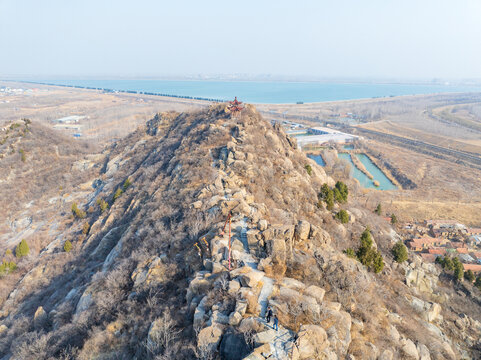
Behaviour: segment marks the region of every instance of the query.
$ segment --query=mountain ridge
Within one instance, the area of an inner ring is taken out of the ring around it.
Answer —
[[[248,104],[240,117],[232,117],[224,103],[196,112],[158,114],[135,132],[105,149],[98,157],[83,161],[99,171],[91,180],[91,191],[78,205],[86,215],[69,219],[62,238],[32,261],[32,268],[13,288],[1,305],[2,336],[0,350],[5,359],[96,358],[152,358],[257,359],[290,357],[300,359],[370,358],[375,359],[422,358],[447,359],[479,355],[475,338],[463,332],[467,327],[480,334],[479,311],[464,312],[465,317],[453,317],[460,311],[439,306],[457,297],[438,286],[436,266],[422,265],[415,255],[407,265],[394,263],[389,251],[397,239],[390,226],[356,202],[356,184],[348,182],[350,198],[347,204],[335,204],[334,212],[344,208],[350,215],[350,223],[342,225],[317,197],[322,185],[334,186],[337,182],[298,149],[295,142],[280,127],[267,122]],[[379,274],[374,274],[356,260],[348,257],[342,250],[359,246],[359,236],[370,225],[375,247],[384,255],[385,269]],[[259,316],[264,314],[267,301],[279,316],[282,341],[275,341],[275,335]],[[219,233],[232,213],[232,258],[238,267],[229,272],[226,255],[227,239]],[[66,254],[63,244],[68,238],[74,249]],[[100,204],[103,199],[110,206],[102,210]],[[85,222],[90,228],[84,233]]]

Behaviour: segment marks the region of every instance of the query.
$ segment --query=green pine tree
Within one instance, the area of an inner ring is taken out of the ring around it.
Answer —
[[[71,251],[73,246],[71,242],[68,240],[66,240],[64,244],[64,251],[68,253],[69,252]]]
[[[123,192],[121,188],[117,188],[116,192],[115,192],[113,197],[113,201],[117,200],[122,194]]]
[[[20,258],[24,256],[28,255],[29,251],[29,247],[25,239],[21,239],[23,240],[17,245],[15,253],[17,258]]]
[[[392,250],[392,253],[395,259],[398,263],[402,263],[408,259],[408,252],[406,247],[402,241],[398,241],[394,246]]]
[[[337,218],[342,222],[340,223],[345,224],[349,222],[349,216],[346,210],[342,209],[336,214],[336,218]]]
[[[312,175],[312,169],[311,165],[307,164],[306,163],[305,168],[309,176]]]

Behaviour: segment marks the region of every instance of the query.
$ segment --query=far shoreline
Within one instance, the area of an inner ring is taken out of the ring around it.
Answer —
[[[360,102],[376,100],[395,100],[399,98],[416,97],[421,97],[443,95],[476,94],[481,94],[481,87],[476,91],[451,91],[435,92],[415,94],[406,94],[366,97],[308,102],[301,101],[285,102],[246,102],[254,105],[267,106],[271,105],[278,106],[299,106],[306,105],[313,106],[323,104],[337,104],[349,102]],[[201,101],[217,103],[227,102],[229,99],[212,98],[203,96],[196,96],[176,94],[170,94],[155,92],[135,90],[117,89],[102,87],[87,86],[68,84],[59,84],[48,82],[24,80],[0,79],[0,81],[27,84],[32,84],[57,87],[112,92],[127,93],[137,95],[146,95],[163,97],[175,99],[180,99]],[[386,82],[338,82],[316,81],[252,80],[202,80],[194,79],[190,80],[186,79],[182,80],[132,79],[112,79],[117,80],[133,81],[137,80],[142,81],[164,81],[187,82],[228,82],[233,83],[237,82],[248,83],[289,83],[310,84],[315,83],[339,85],[388,85],[411,86],[442,86],[441,84]],[[78,79],[76,80],[95,81],[101,81],[103,80],[85,79]],[[475,85],[464,85],[467,86],[477,86]],[[111,81],[110,79],[104,81]]]

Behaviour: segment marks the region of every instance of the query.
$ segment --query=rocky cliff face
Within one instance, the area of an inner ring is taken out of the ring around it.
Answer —
[[[438,286],[436,268],[423,268],[416,258],[408,265],[394,265],[389,253],[393,230],[386,224],[380,223],[353,198],[343,206],[351,215],[349,224],[342,225],[333,218],[333,213],[318,205],[317,195],[322,184],[334,185],[335,181],[301,152],[283,130],[264,121],[254,109],[248,106],[240,118],[232,118],[222,104],[201,112],[159,114],[139,130],[104,151],[100,175],[94,179],[95,187],[80,204],[86,211],[85,219],[73,221],[62,237],[73,242],[73,250],[68,254],[63,251],[63,242],[50,246],[49,251],[42,252],[22,279],[15,285],[2,305],[0,352],[7,359],[91,358],[108,359],[384,359],[450,359],[479,357],[481,327],[478,305],[463,296],[464,307],[473,311],[461,312],[449,303],[461,296]],[[359,235],[367,225],[371,226],[376,246],[384,255],[385,269],[376,275],[342,252],[347,246],[358,247]],[[280,321],[278,332],[263,319],[269,305]],[[231,268],[229,272],[229,223],[221,232],[230,213]],[[90,225],[89,232],[82,233],[84,222]],[[101,199],[110,205],[100,210]],[[311,175],[305,170],[308,163],[312,168]]]

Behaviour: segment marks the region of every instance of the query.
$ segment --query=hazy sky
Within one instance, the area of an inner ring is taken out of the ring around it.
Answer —
[[[73,1],[59,0],[0,0],[0,76],[30,75],[43,76],[154,76],[246,73],[250,74],[307,75],[329,77],[461,78],[481,78],[481,0],[359,0],[235,1],[91,0]]]

